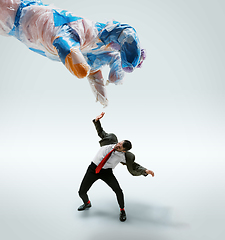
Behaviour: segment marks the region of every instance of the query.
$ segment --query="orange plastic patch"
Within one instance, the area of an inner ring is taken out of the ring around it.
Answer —
[[[89,67],[87,63],[82,63],[74,64],[72,60],[71,53],[70,53],[66,56],[65,61],[65,65],[69,71],[77,77],[79,78],[83,78],[87,76],[89,71]]]
[[[89,75],[93,75],[102,70],[93,70],[91,71],[90,71]]]

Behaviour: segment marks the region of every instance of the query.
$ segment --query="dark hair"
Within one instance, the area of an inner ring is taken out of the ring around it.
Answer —
[[[130,150],[132,147],[132,145],[130,141],[128,140],[124,140],[123,147],[125,150],[126,151]]]

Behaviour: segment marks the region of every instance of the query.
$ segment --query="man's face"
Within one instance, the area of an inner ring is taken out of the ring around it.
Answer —
[[[124,141],[120,141],[122,142],[118,142],[114,147],[115,150],[121,152],[125,152],[125,148],[124,150],[123,145]]]

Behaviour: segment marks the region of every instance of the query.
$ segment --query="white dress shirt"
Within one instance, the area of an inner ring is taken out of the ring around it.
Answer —
[[[103,169],[111,168],[113,169],[115,168],[117,164],[121,162],[126,163],[125,157],[125,153],[123,152],[114,151],[103,167]],[[109,144],[111,145],[107,145],[100,148],[93,160],[93,164],[94,162],[98,167],[98,165],[107,154],[114,148],[115,144]]]

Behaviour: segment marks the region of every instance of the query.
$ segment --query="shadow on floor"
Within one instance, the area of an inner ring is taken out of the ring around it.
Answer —
[[[140,224],[143,226],[149,225],[156,226],[156,225],[160,226],[178,228],[186,228],[190,226],[186,223],[184,223],[174,220],[173,213],[173,209],[169,207],[164,206],[148,205],[144,203],[138,202],[129,202],[126,207],[127,221],[124,223],[128,223],[132,225]],[[116,207],[114,202],[107,202],[107,205],[102,203],[98,203],[98,205],[94,205],[89,209],[78,213],[80,219],[93,219],[93,218],[97,221],[118,221],[119,215],[119,209]]]

